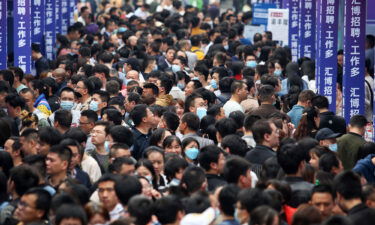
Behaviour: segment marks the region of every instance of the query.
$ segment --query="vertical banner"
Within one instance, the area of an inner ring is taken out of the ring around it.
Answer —
[[[43,45],[44,47],[44,42],[45,16],[44,18],[45,12],[45,0],[32,0],[32,4],[31,9],[33,21],[32,22],[32,43],[36,43],[40,45],[41,48],[41,52],[44,53],[45,51]]]
[[[316,77],[320,79],[316,79],[317,83],[318,93],[327,97],[329,101],[329,110],[335,112],[336,110],[336,93],[337,71],[337,38],[338,20],[339,0],[318,0],[317,3],[317,45],[316,66]]]
[[[73,25],[75,23],[74,18],[74,14],[76,6],[75,1],[76,0],[68,0],[69,8],[68,6],[69,14],[69,26]]]
[[[67,32],[69,24],[69,7],[68,3],[69,4],[68,0],[61,0],[61,30],[62,34],[67,34]]]
[[[54,57],[54,48],[56,40],[55,16],[55,0],[44,0],[46,1],[45,8],[45,47],[46,57],[51,61]]]
[[[303,0],[305,1],[300,1],[300,19],[299,28],[300,36],[299,53],[299,58],[303,57],[314,58],[315,58],[315,32],[316,26],[315,28],[316,14],[316,3],[315,5],[316,0]]]
[[[13,5],[14,3],[13,12],[14,18],[13,23],[14,29],[13,33],[14,41],[14,65],[19,67],[26,73],[31,74],[31,20],[30,22],[31,16],[31,9],[30,0],[14,0]]]
[[[282,0],[272,0],[269,2],[275,4],[278,9],[280,9],[282,6]]]
[[[61,6],[62,0],[55,0],[55,24],[56,34],[62,34],[62,18],[61,20],[62,13]]]
[[[289,33],[288,42],[291,49],[292,59],[292,61],[296,62],[298,58],[299,37],[299,12],[300,12],[299,8],[300,4],[299,5],[300,0],[289,0]]]
[[[282,3],[281,8],[286,9],[290,8],[289,7],[289,1],[291,0],[282,0]]]
[[[7,67],[7,0],[0,0],[0,69],[6,69]]]
[[[348,123],[352,116],[359,114],[364,115],[364,102],[365,96],[364,87],[365,83],[364,79],[365,69],[365,37],[366,33],[365,31],[366,9],[366,0],[345,0],[344,33],[344,57],[343,80],[343,113],[346,120]]]

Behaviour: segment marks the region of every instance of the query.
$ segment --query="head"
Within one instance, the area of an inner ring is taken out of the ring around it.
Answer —
[[[62,139],[62,135],[61,134],[56,128],[50,127],[44,127],[38,130],[38,139],[37,144],[35,147],[37,151],[37,153],[43,155],[47,155],[49,151],[50,148],[54,145],[55,145],[59,144]]]
[[[57,225],[86,225],[87,223],[87,217],[84,210],[81,206],[74,204],[64,204],[58,208],[56,212],[55,223]]]
[[[347,202],[353,200],[361,200],[362,194],[362,187],[360,178],[355,172],[351,171],[346,171],[337,175],[334,179],[334,188],[336,192],[337,198],[336,202],[339,206],[344,212],[348,212],[351,208],[348,206]]]
[[[227,160],[224,167],[223,172],[224,177],[228,183],[232,183],[237,185],[241,188],[247,188],[251,187],[251,177],[250,170],[251,166],[249,162],[243,158],[236,156],[234,156],[234,157]]]
[[[258,144],[267,146],[271,148],[275,148],[279,146],[279,130],[275,125],[274,123],[268,120],[262,120],[264,119],[256,121],[251,127],[251,130],[253,134],[255,142]]]
[[[365,116],[361,115],[355,115],[350,118],[349,127],[349,131],[352,132],[356,133],[362,136],[365,134],[365,128],[368,122]]]
[[[305,164],[305,154],[301,149],[300,145],[298,143],[294,144],[286,144],[281,147],[281,149],[277,151],[277,159],[279,164],[284,171],[287,175],[292,175],[301,176],[302,172],[303,170],[304,172]]]
[[[213,145],[209,145],[201,149],[200,154],[199,152],[198,159],[199,165],[203,168],[204,168],[207,173],[221,174],[223,171],[225,163],[225,159],[224,154],[221,148],[218,147]]]
[[[245,82],[236,80],[231,84],[231,92],[232,96],[236,96],[240,102],[246,99],[248,94],[247,86]]]
[[[79,121],[79,127],[85,134],[89,134],[94,127],[97,120],[98,120],[98,116],[96,112],[92,110],[85,110],[81,112],[81,115]]]
[[[104,142],[106,141],[107,132],[108,126],[109,128],[109,123],[104,121],[99,121],[95,123],[95,125],[91,131],[92,143],[97,147],[104,146]]]
[[[49,208],[51,200],[51,195],[45,190],[41,188],[30,188],[27,192],[23,194],[19,202],[15,211],[15,217],[20,221],[26,224],[33,222],[39,222],[46,219],[49,212]]]
[[[56,176],[61,176],[62,174],[66,174],[69,168],[71,162],[72,156],[72,152],[70,148],[66,146],[60,145],[56,145],[52,146],[46,158],[46,171],[51,177]]]
[[[143,104],[141,104],[135,106],[130,113],[130,117],[136,127],[141,126],[152,127],[154,118],[153,120],[154,115],[153,114],[147,105]]]
[[[115,186],[121,179],[122,178],[118,175],[112,174],[105,174],[97,181],[98,187],[98,194],[100,202],[102,203],[104,208],[105,208],[109,211],[112,211],[117,204],[119,203],[119,199],[117,195],[116,196]]]
[[[325,219],[331,216],[333,212],[333,209],[335,205],[335,199],[336,195],[333,189],[330,185],[316,185],[312,190],[311,198],[310,203],[311,204],[318,208],[323,218]]]

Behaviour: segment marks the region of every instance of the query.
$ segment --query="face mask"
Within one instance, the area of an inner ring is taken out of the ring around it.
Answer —
[[[256,58],[259,58],[261,54],[261,52],[257,52],[256,56],[258,57]]]
[[[247,61],[246,64],[247,67],[254,68],[257,66],[257,62],[252,60],[251,61]]]
[[[104,145],[106,152],[110,152],[109,141],[105,141],[104,144]]]
[[[153,71],[157,71],[158,69],[158,65],[155,64],[153,70]]]
[[[197,114],[200,120],[205,116],[207,115],[207,109],[203,107],[198,107],[197,110]]]
[[[236,221],[240,222],[240,219],[238,214],[239,214],[238,210],[239,209],[235,208],[234,217]]]
[[[212,79],[210,82],[210,84],[213,89],[217,89],[218,88],[216,80]]]
[[[185,151],[185,155],[191,160],[195,160],[197,157],[199,153],[199,150],[196,148],[190,148]]]
[[[177,86],[179,88],[182,90],[184,90],[185,86],[183,83],[178,83]]]
[[[198,77],[194,77],[190,80],[199,80],[199,78]]]
[[[337,152],[337,147],[338,149],[337,143],[333,143],[335,144],[331,144],[327,147],[332,151],[335,152]]]
[[[230,48],[229,47],[228,45],[225,45],[224,48],[226,51]]]
[[[174,73],[175,73],[181,70],[180,66],[178,65],[172,65],[172,67],[171,68]]]
[[[72,101],[61,101],[60,105],[61,109],[67,110],[69,111],[73,108],[74,104],[74,102]]]
[[[150,182],[148,183],[152,184],[152,176],[150,175],[144,177]]]
[[[98,104],[99,106],[98,102],[94,101],[91,101],[89,105],[89,109],[95,111],[95,112],[98,111]]]
[[[180,184],[180,180],[176,179],[178,178],[173,178],[170,183],[169,185],[176,186],[178,186]]]
[[[283,71],[278,69],[274,71],[274,75],[278,77],[280,77],[282,73],[282,72]]]
[[[119,34],[120,33],[127,31],[127,28],[123,27],[120,27],[118,30]]]
[[[96,41],[93,41],[93,45],[98,44],[100,42]]]

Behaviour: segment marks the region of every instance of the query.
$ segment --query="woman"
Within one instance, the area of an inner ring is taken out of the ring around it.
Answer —
[[[166,191],[167,186],[167,182],[166,178],[164,174],[164,167],[165,161],[164,154],[164,150],[158,147],[154,146],[149,146],[151,147],[146,148],[145,153],[146,158],[151,162],[155,171],[156,177],[157,190],[161,191],[162,192]]]
[[[182,150],[183,148],[182,154],[183,156],[189,164],[197,164],[197,159],[199,152],[199,147],[200,149],[199,143],[196,139],[192,137],[187,137],[189,138],[185,138],[182,142]]]
[[[157,189],[157,178],[154,167],[153,166],[150,160],[144,159],[142,159],[138,161],[135,166],[135,171],[137,175],[141,176],[146,178],[151,185],[152,183],[153,188],[156,189]]]
[[[175,153],[181,155],[182,151],[182,148],[180,139],[176,136],[172,135],[165,138],[163,142],[163,148],[166,154],[167,153]]]
[[[32,80],[31,83],[32,89],[37,97],[34,103],[34,108],[38,109],[41,112],[47,117],[49,117],[52,113],[52,111],[48,101],[47,100],[47,99],[49,95],[49,90],[47,86],[43,81],[39,80]]]
[[[168,186],[177,186],[179,185],[185,169],[189,166],[188,162],[184,159],[180,157],[176,157],[169,159],[166,163],[165,170],[165,174],[169,183]]]
[[[153,189],[152,185],[147,178],[138,175],[138,179],[140,182],[142,186],[142,195],[143,195],[151,199],[156,199],[162,197],[162,196],[159,192],[154,189]]]
[[[314,138],[318,130],[318,129],[320,122],[319,111],[316,107],[312,107],[310,108],[306,108],[303,113],[299,124],[294,134],[294,139],[299,140],[305,137],[310,137]]]

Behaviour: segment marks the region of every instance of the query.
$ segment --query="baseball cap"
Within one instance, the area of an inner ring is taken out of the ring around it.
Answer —
[[[321,129],[317,132],[317,133],[315,137],[318,141],[327,139],[336,138],[340,136],[342,134],[338,133],[334,133],[331,129],[327,128],[323,128]]]

